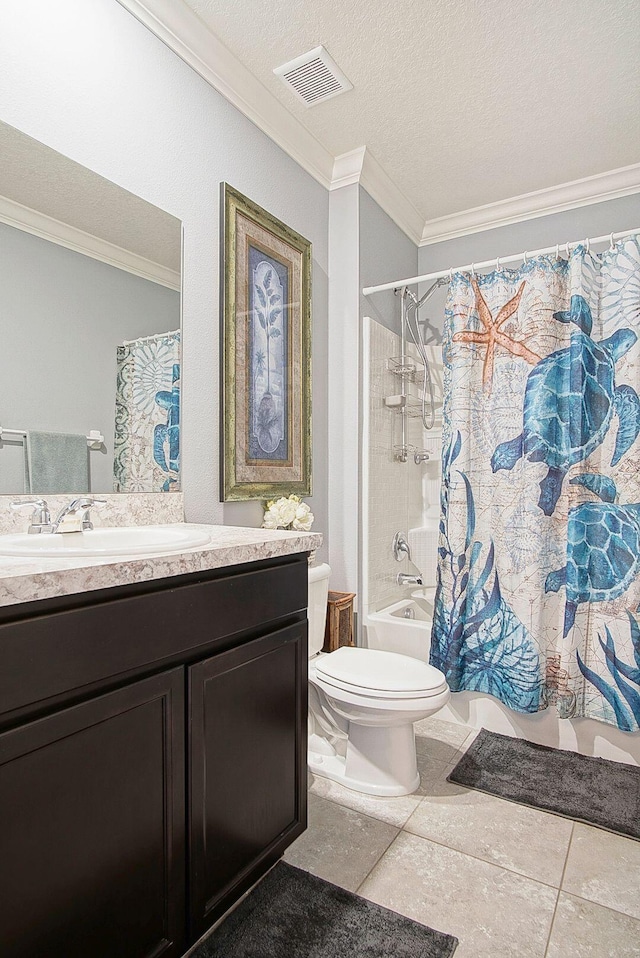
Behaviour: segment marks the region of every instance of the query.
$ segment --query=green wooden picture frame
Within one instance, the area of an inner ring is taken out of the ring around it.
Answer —
[[[221,184],[221,415],[221,500],[225,501],[273,498],[294,493],[301,496],[311,496],[311,243],[226,183]]]

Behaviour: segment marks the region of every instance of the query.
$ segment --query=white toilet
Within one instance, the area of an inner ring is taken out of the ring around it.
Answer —
[[[344,647],[328,654],[321,653],[324,637],[330,568],[326,563],[309,568],[308,618],[309,622],[309,767],[314,774],[334,780],[357,791],[380,796],[399,796],[415,791],[420,783],[417,767],[413,724],[434,713],[447,703],[450,693],[444,674],[427,663],[411,657],[388,651]]]

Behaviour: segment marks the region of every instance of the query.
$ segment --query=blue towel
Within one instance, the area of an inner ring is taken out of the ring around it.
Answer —
[[[86,435],[64,434],[30,431],[27,435],[27,465],[29,481],[29,492],[33,494],[78,493],[86,493],[90,492],[89,467],[89,453]]]

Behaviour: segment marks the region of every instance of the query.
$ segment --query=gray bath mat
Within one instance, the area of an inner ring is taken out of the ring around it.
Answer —
[[[476,739],[448,777],[449,781],[590,824],[640,840],[640,768],[603,759],[584,756],[572,751],[555,749],[482,729]]]
[[[419,924],[281,861],[212,934],[196,950],[189,958],[450,958],[457,946],[457,939]]]

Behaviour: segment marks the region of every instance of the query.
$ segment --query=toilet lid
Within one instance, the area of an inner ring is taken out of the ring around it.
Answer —
[[[348,690],[369,692],[380,697],[408,697],[434,695],[446,689],[446,679],[441,671],[418,659],[392,652],[347,647],[343,647],[318,659],[316,665],[316,673],[319,678],[334,686]]]

